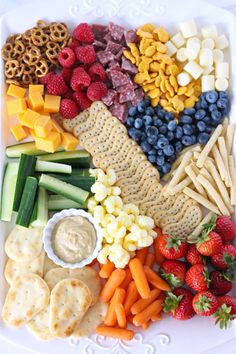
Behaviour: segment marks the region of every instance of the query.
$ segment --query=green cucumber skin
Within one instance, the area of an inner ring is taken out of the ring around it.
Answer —
[[[30,176],[26,178],[26,180],[18,212],[16,222],[17,225],[22,225],[20,226],[28,227],[30,223],[31,217],[33,212],[34,204],[36,197],[37,193],[38,185],[37,179]]]
[[[30,222],[31,226],[36,227],[45,227],[48,221],[48,198],[47,191],[43,188],[39,187],[38,194],[38,196],[35,204],[36,206],[36,217]]]
[[[89,192],[86,191],[80,188],[73,185],[60,180],[57,178],[44,174],[42,174],[39,180],[39,186],[44,188],[54,193],[55,194],[59,194],[80,204],[84,204],[87,200],[89,196]]]
[[[69,165],[57,163],[56,162],[42,161],[37,159],[35,170],[35,171],[39,172],[54,173],[58,173],[71,174],[72,170],[71,166]]]
[[[96,180],[95,177],[91,176],[70,175],[67,176],[65,175],[48,174],[51,176],[60,179],[60,180],[68,183],[78,187],[89,192],[91,192],[91,188],[93,184],[94,184]]]
[[[18,211],[20,204],[23,191],[27,176],[33,176],[35,171],[36,160],[37,160],[35,156],[28,155],[24,154],[21,154],[21,155],[17,177],[15,193],[13,208],[14,211]]]
[[[64,197],[57,195],[50,195],[48,201],[48,209],[51,211],[53,211],[67,209],[73,208],[78,209],[87,209],[87,208],[86,204],[82,205]]]
[[[36,156],[48,154],[48,152],[36,149],[35,144],[34,142],[30,142],[26,143],[22,143],[6,147],[6,156],[9,158],[19,158],[23,152],[24,153],[30,155],[36,155]],[[59,148],[58,151],[64,151],[64,149],[63,148]]]
[[[19,163],[15,162],[9,162],[6,167],[3,179],[2,190],[1,202],[0,215],[0,220],[10,222],[11,220],[12,215],[14,198],[16,185]]]
[[[89,168],[90,166],[91,157],[90,157],[89,153],[83,150],[75,150],[77,151],[58,152],[53,154],[49,154],[42,156],[39,157],[41,161],[46,161],[62,163],[68,164],[75,167],[82,168]]]
[[[85,169],[73,168],[72,171],[72,173],[70,174],[74,175],[89,176],[90,176],[89,169],[83,168]]]

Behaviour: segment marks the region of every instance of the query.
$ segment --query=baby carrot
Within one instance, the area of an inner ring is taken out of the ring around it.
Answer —
[[[125,312],[127,316],[130,314],[130,310],[132,306],[137,300],[139,296],[139,294],[138,292],[134,281],[132,281],[129,285],[127,291],[125,300],[124,305]]]
[[[131,330],[118,328],[102,326],[98,326],[96,329],[96,333],[100,335],[107,336],[124,340],[131,340],[134,336],[134,332]]]
[[[121,328],[125,328],[127,324],[126,315],[125,310],[123,304],[119,303],[115,305],[115,311],[117,319],[118,326]]]
[[[151,318],[152,323],[153,322],[160,321],[162,317],[161,318],[161,313],[156,313],[158,314],[154,314]]]
[[[140,299],[132,305],[131,309],[131,313],[135,315],[141,312],[155,300],[160,295],[161,291],[160,289],[153,289],[150,294],[150,297],[146,299]]]
[[[139,293],[142,298],[146,298],[150,297],[150,289],[144,270],[144,268],[139,258],[133,258],[129,263],[129,267],[133,278],[135,282],[136,287]]]
[[[165,281],[155,272],[149,267],[148,266],[144,266],[144,270],[146,277],[147,278],[149,283],[150,283],[157,288],[158,288],[165,291],[170,291],[171,288],[170,288],[169,284]]]
[[[125,278],[126,274],[125,270],[121,269],[115,269],[111,274],[103,288],[100,295],[100,300],[105,303],[109,302],[109,301],[113,295],[117,287],[122,283]]]
[[[102,278],[109,278],[109,277],[113,271],[115,267],[114,263],[113,263],[109,261],[105,264],[104,264],[100,270],[99,275]]]
[[[106,316],[104,321],[105,325],[110,326],[115,326],[116,322],[116,318],[115,307],[116,304],[123,303],[125,298],[125,294],[126,294],[125,290],[120,288],[117,288],[112,298],[109,306],[107,312]]]
[[[155,260],[155,257],[153,253],[148,253],[146,257],[145,263],[144,264],[150,267],[151,269],[153,265]]]
[[[129,323],[133,325],[133,320],[134,316],[130,314],[131,315],[127,316],[127,320],[128,322]]]
[[[157,227],[153,230],[157,232],[157,236],[154,241],[153,246],[154,246],[155,256],[156,261],[160,266],[164,260],[165,259],[160,250],[160,249],[159,245],[162,234],[162,232],[160,228]]]
[[[136,258],[140,259],[141,263],[144,264],[145,262],[146,257],[148,253],[148,249],[147,247],[139,250],[137,250],[136,254]]]
[[[152,303],[145,309],[141,312],[134,316],[133,322],[135,326],[137,326],[142,325],[142,324],[147,322],[151,319],[154,314],[156,314],[162,310],[162,304],[163,304],[162,300],[157,300]]]
[[[150,321],[143,323],[141,326],[143,330],[146,330],[150,325]]]
[[[126,276],[124,280],[120,286],[122,288],[126,290],[127,289],[129,285],[132,280],[132,276],[129,268],[128,268],[124,271],[126,271]]]

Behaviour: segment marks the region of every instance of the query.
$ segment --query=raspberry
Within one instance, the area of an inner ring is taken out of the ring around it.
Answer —
[[[93,46],[91,45],[84,45],[86,46],[82,46],[75,48],[75,51],[77,59],[82,63],[87,64],[91,64],[95,61],[96,57],[96,54]]]
[[[91,82],[91,78],[90,77],[85,70],[81,67],[77,67],[77,68],[73,70],[73,72],[71,80],[71,88],[75,91],[77,91],[81,89],[82,88],[87,87],[89,86]]]
[[[39,79],[40,83],[44,85],[47,85],[53,76],[57,74],[53,71],[51,72],[50,72],[44,76]]]
[[[62,75],[64,79],[67,84],[70,84],[71,78],[73,73],[73,69],[71,68],[63,68],[61,74],[62,72]]]
[[[73,93],[74,93],[72,89],[69,88],[67,92],[63,95],[63,98],[72,99],[73,99]]]
[[[62,75],[63,74],[55,74],[50,80],[47,85],[47,90],[49,94],[54,95],[61,95],[65,94],[68,89],[67,85],[66,84]]]
[[[60,112],[63,117],[68,119],[72,119],[78,114],[79,110],[76,103],[71,99],[68,99],[66,98],[61,100],[60,108]]]
[[[96,81],[100,80],[104,81],[106,77],[106,75],[105,71],[103,67],[100,63],[95,63],[91,65],[88,71],[88,73],[90,76],[92,80],[92,81]]]
[[[76,39],[74,37],[70,45],[69,44],[69,49],[70,47],[73,51],[77,46],[78,48],[80,46],[80,42]]]
[[[84,110],[88,108],[89,108],[92,103],[87,97],[86,94],[81,91],[80,91],[73,93],[73,98],[76,103],[80,106],[82,110]]]
[[[100,100],[102,97],[106,96],[107,92],[107,88],[106,85],[102,82],[94,82],[88,87],[87,92],[87,97],[92,101]]]
[[[62,66],[62,67],[69,68],[73,66],[76,60],[76,57],[74,52],[71,48],[67,47],[64,47],[59,53],[57,57],[57,58],[59,62]]]
[[[80,23],[74,30],[73,32],[73,36],[78,40],[84,43],[88,43],[89,44],[93,43],[94,39],[94,35],[91,26],[87,23]]]

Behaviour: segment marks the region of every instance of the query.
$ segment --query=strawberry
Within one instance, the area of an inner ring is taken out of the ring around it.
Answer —
[[[222,247],[222,240],[220,235],[213,231],[208,232],[203,231],[197,243],[197,249],[199,253],[205,256],[211,256],[215,254],[220,252]]]
[[[92,44],[94,40],[94,35],[92,29],[92,27],[87,23],[81,23],[74,29],[73,33],[73,37],[74,37],[79,41],[85,43]]]
[[[236,267],[236,247],[230,244],[225,244],[224,246],[223,244],[221,251],[211,257],[211,264],[217,269],[221,270],[232,269]]]
[[[219,305],[216,296],[214,295],[209,291],[202,291],[195,295],[192,302],[194,310],[198,315],[203,316],[209,316],[216,312],[216,309],[217,311]]]
[[[204,263],[204,259],[202,255],[198,252],[196,246],[194,244],[190,244],[188,247],[187,253],[185,257],[188,262],[192,265],[198,264],[202,264]]]
[[[178,239],[172,236],[165,234],[161,236],[159,243],[159,247],[161,252],[165,258],[170,259],[178,259],[184,257],[187,251],[188,246],[186,241]]]
[[[47,88],[48,94],[53,95],[62,95],[66,93],[68,89],[63,77],[62,74],[54,74],[50,79],[47,85]]]
[[[77,105],[72,99],[68,99],[66,98],[61,100],[60,108],[60,112],[63,117],[68,119],[72,119],[78,114],[79,110]]]
[[[184,262],[176,260],[166,260],[161,264],[160,271],[161,275],[170,285],[174,287],[178,287],[184,285],[185,281],[185,276],[187,269],[187,264]]]
[[[217,220],[216,221],[216,227],[215,231],[222,237],[223,242],[227,242],[232,241],[235,237],[236,233],[236,229],[234,224],[232,220],[229,217],[225,216],[218,216]]]
[[[200,292],[200,291],[204,291],[208,289],[210,281],[208,271],[206,267],[202,264],[196,264],[189,268],[189,269],[186,274],[185,280],[188,286],[195,291]]]
[[[184,288],[178,288],[173,291],[174,292],[169,292],[166,297],[164,304],[164,311],[170,313],[170,315],[177,319],[181,320],[185,320],[189,319],[194,316],[194,312],[192,304],[193,296],[193,294],[188,290]]]
[[[219,296],[217,299],[220,306],[219,307],[217,311],[214,315],[215,318],[216,316],[216,322],[214,323],[219,324],[219,325],[221,329],[225,328],[226,329],[230,325],[232,320],[236,318],[236,299],[231,296],[227,295],[223,296]]]
[[[210,274],[211,283],[210,284],[210,289],[213,294],[218,295],[224,295],[231,291],[232,287],[232,283],[227,276],[227,275],[218,271],[212,271]]]

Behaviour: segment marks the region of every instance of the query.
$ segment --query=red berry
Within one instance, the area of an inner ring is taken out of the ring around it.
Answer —
[[[86,64],[90,64],[94,63],[94,62],[96,58],[96,54],[93,46],[91,45],[85,45],[83,46],[82,46],[75,48],[75,51],[77,59],[78,60],[82,63]]]
[[[44,76],[39,79],[40,83],[44,85],[47,85],[53,76],[57,74],[53,71],[51,72],[50,72]]]
[[[67,85],[66,84],[62,75],[63,74],[55,74],[50,80],[47,85],[47,90],[49,94],[54,95],[62,95],[66,93],[68,89]]]
[[[198,252],[195,245],[194,244],[190,244],[188,247],[187,253],[186,256],[186,260],[192,265],[199,264],[203,264],[203,259],[202,255]]]
[[[231,296],[227,295],[223,296],[219,296],[217,299],[220,306],[219,307],[217,311],[214,315],[215,318],[216,316],[216,324],[220,324],[219,325],[221,329],[225,328],[226,329],[230,324],[232,320],[236,318],[236,299]]]
[[[210,284],[210,289],[214,295],[224,295],[231,291],[232,287],[232,283],[227,277],[227,276],[222,273],[218,271],[212,271],[210,274],[211,283]]]
[[[185,320],[189,319],[195,315],[194,310],[192,305],[193,295],[190,291],[184,288],[177,288],[171,293],[170,291],[167,295],[165,299],[164,306],[164,311],[170,313],[170,315],[177,319],[181,320]]]
[[[80,46],[80,43],[77,39],[73,38],[71,44],[70,43],[69,48],[73,49],[73,51],[76,47]]]
[[[70,84],[71,78],[73,73],[73,69],[71,68],[62,68],[62,71],[61,72],[64,79],[66,83],[66,84]]]
[[[224,295],[226,296],[220,296],[217,298],[220,305],[226,304],[226,305],[231,307],[231,314],[236,314],[236,299],[229,295]]]
[[[61,100],[60,108],[60,112],[63,117],[68,119],[72,119],[77,115],[79,111],[76,103],[71,99],[68,99],[66,98]]]
[[[64,93],[63,98],[73,99],[73,97],[74,91],[69,88],[65,94]]]
[[[211,231],[207,233],[203,232],[197,244],[197,249],[199,253],[205,256],[211,256],[215,254],[220,252],[222,247],[222,241],[221,236],[217,233],[213,231]]]
[[[71,88],[75,91],[77,91],[81,89],[89,86],[91,82],[91,78],[90,77],[84,69],[85,68],[79,67],[78,67],[74,69],[73,72],[71,79]]]
[[[171,286],[176,287],[183,286],[185,282],[185,276],[187,269],[187,264],[184,262],[176,260],[166,260],[161,264],[160,271],[161,275]]]
[[[229,217],[225,216],[218,216],[216,223],[216,227],[215,231],[222,237],[223,241],[223,242],[227,242],[232,241],[235,237],[236,233],[236,229],[234,224],[232,220]]]
[[[73,36],[78,40],[81,42],[85,43],[92,44],[94,40],[94,35],[91,26],[87,23],[81,23],[74,29],[73,34]]]
[[[82,111],[83,110],[84,110],[90,107],[92,103],[92,101],[90,101],[87,97],[85,93],[78,91],[73,94],[73,100],[78,104]]]
[[[211,264],[217,269],[222,270],[231,269],[235,268],[236,264],[236,247],[230,244],[225,244],[224,246],[223,244],[221,251],[218,253],[212,256],[211,257]]]
[[[184,257],[187,251],[188,246],[186,241],[178,239],[172,236],[165,234],[160,237],[159,246],[161,252],[165,258],[170,259],[178,259]]]
[[[106,85],[102,82],[94,82],[88,87],[87,92],[87,96],[91,101],[95,101],[99,100],[107,94],[107,89]]]
[[[219,306],[217,298],[209,291],[202,291],[194,296],[193,301],[193,306],[194,310],[198,315],[203,316],[209,316],[216,312]]]
[[[203,291],[208,289],[210,281],[208,271],[206,267],[202,264],[196,264],[189,268],[189,269],[186,274],[185,280],[188,286],[192,289],[197,292]]]
[[[58,60],[62,67],[69,68],[70,68],[75,64],[76,58],[74,51],[70,48],[68,47],[64,47],[59,53],[57,57]]]
[[[95,63],[91,65],[88,71],[88,73],[93,81],[97,81],[99,80],[104,81],[106,79],[106,75],[105,71],[103,67],[100,63]]]

